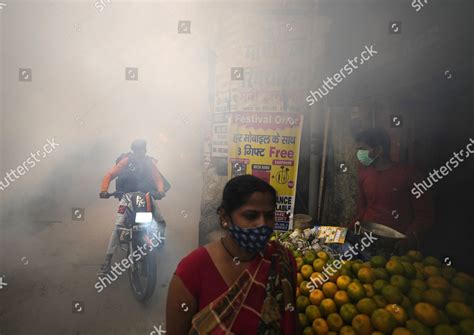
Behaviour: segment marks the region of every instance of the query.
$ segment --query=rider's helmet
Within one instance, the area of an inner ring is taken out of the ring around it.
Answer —
[[[132,142],[131,149],[136,157],[144,157],[146,154],[146,149],[147,143],[145,140],[141,139],[137,139]]]

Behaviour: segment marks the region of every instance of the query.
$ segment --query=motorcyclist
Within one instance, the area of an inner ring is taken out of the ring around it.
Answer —
[[[99,275],[106,274],[110,271],[112,258],[119,245],[119,233],[118,226],[123,224],[126,220],[127,208],[131,208],[131,192],[142,192],[146,193],[150,192],[154,200],[154,218],[157,224],[157,228],[163,237],[166,224],[159,210],[157,201],[165,196],[166,189],[169,185],[159,171],[156,165],[157,160],[151,157],[146,155],[146,141],[141,139],[133,141],[131,148],[132,152],[122,155],[118,158],[115,166],[107,172],[103,179],[99,196],[102,198],[109,198],[108,189],[111,181],[117,177],[116,187],[116,191],[125,193],[120,200],[120,204],[116,215],[115,226],[110,238],[106,254],[105,262],[100,266]]]

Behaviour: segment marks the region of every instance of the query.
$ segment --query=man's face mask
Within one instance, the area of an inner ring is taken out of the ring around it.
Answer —
[[[369,155],[369,150],[359,149],[357,152],[357,157],[360,162],[365,166],[369,166],[374,162],[377,157],[373,158],[372,159]]]

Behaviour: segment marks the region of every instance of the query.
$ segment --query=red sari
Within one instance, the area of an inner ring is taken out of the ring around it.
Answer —
[[[263,253],[257,256],[230,287],[227,286],[205,248],[200,247],[187,256],[179,263],[175,274],[180,277],[186,287],[198,302],[199,311],[193,318],[193,326],[188,334],[267,334],[271,328],[274,334],[296,334],[297,315],[295,307],[296,281],[296,266],[294,258],[289,251],[276,242],[272,241],[267,246]]]

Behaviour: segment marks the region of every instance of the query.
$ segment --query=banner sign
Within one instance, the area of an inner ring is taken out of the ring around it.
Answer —
[[[231,114],[229,121],[229,151],[228,177],[232,178],[236,176],[248,174],[256,176],[271,184],[277,191],[277,201],[275,229],[285,231],[293,228],[293,215],[295,202],[299,153],[303,119],[302,115],[293,113],[253,112],[236,112]]]

